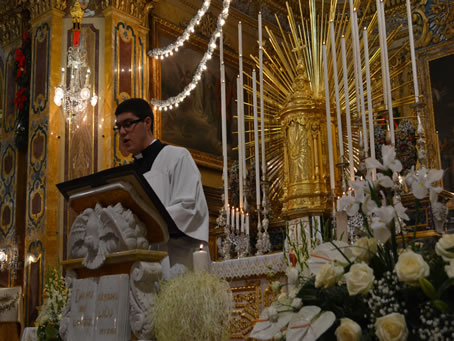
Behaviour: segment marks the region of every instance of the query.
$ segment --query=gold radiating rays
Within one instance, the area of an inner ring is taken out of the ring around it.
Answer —
[[[359,132],[361,128],[361,107],[357,102],[358,96],[354,73],[353,38],[350,19],[351,8],[347,0],[340,3],[334,0],[329,4],[312,0],[305,2],[300,0],[297,13],[287,4],[288,13],[287,18],[290,31],[286,32],[276,16],[277,25],[280,32],[279,36],[266,26],[269,38],[263,49],[264,59],[263,67],[264,81],[265,130],[267,168],[267,179],[270,185],[270,198],[275,207],[283,196],[284,188],[284,143],[279,114],[291,98],[297,86],[298,72],[300,68],[309,84],[310,91],[308,95],[316,101],[324,101],[324,84],[322,54],[322,44],[326,42],[327,50],[329,89],[333,127],[337,133],[337,126],[334,78],[334,54],[336,58],[337,70],[344,150],[344,161],[348,152],[345,122],[346,109],[341,50],[341,36],[345,36],[350,111],[352,119],[352,132],[355,168],[359,169]],[[366,73],[364,50],[363,30],[367,30],[371,86],[374,120],[377,121],[377,113],[386,111],[383,92],[381,63],[377,13],[375,9],[375,0],[355,0],[353,6],[358,9],[358,22],[360,42],[362,83],[366,118],[368,118]],[[413,80],[407,74],[411,66],[410,58],[401,58],[408,54],[409,44],[407,37],[409,32],[401,25],[391,24],[391,19],[396,17],[397,7],[386,11],[387,27],[387,39],[393,107],[398,108],[415,103],[415,98],[411,91]],[[330,21],[333,21],[335,36],[335,54],[331,49]],[[341,162],[338,150],[337,136],[333,136],[336,164]],[[248,105],[250,111],[245,120],[253,126],[252,106]],[[336,171],[336,188],[340,190],[340,172]],[[249,155],[254,155],[254,146],[251,142],[248,146],[250,151]],[[259,68],[259,57],[251,56],[251,57]],[[252,95],[252,86],[245,86],[246,90]]]

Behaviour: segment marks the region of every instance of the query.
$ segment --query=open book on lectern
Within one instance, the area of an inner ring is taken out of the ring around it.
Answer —
[[[112,168],[90,175],[57,184],[58,188],[68,202],[71,208],[78,214],[82,213],[86,208],[94,208],[97,203],[104,207],[121,203],[123,207],[131,210],[145,225],[147,229],[147,238],[150,243],[154,243],[167,242],[169,238],[169,232],[179,231],[175,223],[162,203],[142,174],[138,173],[133,165],[130,164]]]

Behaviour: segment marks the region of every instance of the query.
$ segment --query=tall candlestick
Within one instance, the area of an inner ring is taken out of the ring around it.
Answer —
[[[223,35],[221,30],[220,41],[220,67],[221,89],[221,117],[222,139],[223,161],[223,170],[224,192],[224,202],[225,210],[229,209],[228,208],[228,172],[227,149],[227,137],[226,106],[226,99],[225,76],[225,67],[223,57]]]
[[[249,237],[250,231],[250,225],[249,214],[246,214],[246,233]]]
[[[381,66],[382,80],[383,94],[384,104],[386,108],[387,106],[387,95],[386,72],[384,67],[385,63],[385,59],[384,44],[385,46],[387,41],[383,42],[383,32],[380,7],[380,0],[376,0],[377,16],[377,22],[379,34],[380,56]]]
[[[327,44],[323,43],[322,50],[322,54],[324,70],[324,80],[325,92],[326,114],[327,125],[328,145],[329,158],[330,180],[330,184],[332,193],[334,194],[335,185],[334,172],[333,152],[332,145],[331,117],[330,110],[329,84],[328,81],[328,72],[326,50],[326,45]]]
[[[384,4],[383,0],[379,0],[379,5],[380,11],[379,11],[382,24],[382,37],[384,44],[383,48],[384,52],[384,58],[385,78],[387,90],[388,115],[389,117],[390,133],[391,143],[394,147],[395,144],[394,127],[393,111],[392,102],[391,84],[390,77],[389,64],[387,44],[386,22],[385,19]]]
[[[260,178],[259,157],[259,153],[258,130],[257,104],[256,81],[256,72],[254,69],[252,75],[253,81],[252,79],[253,85],[253,102],[254,124],[254,138],[255,160],[255,164],[256,194],[256,204],[258,209],[260,209]]]
[[[260,106],[261,128],[261,150],[262,172],[262,179],[265,180],[266,178],[266,172],[265,145],[265,132],[264,127],[265,123],[264,118],[264,96],[263,73],[263,57],[262,34],[262,19],[261,12],[259,12],[258,17],[259,53],[259,74],[260,96]],[[266,193],[263,193],[263,198],[265,198]]]
[[[241,113],[240,117],[241,133],[242,137],[241,138],[242,158],[242,166],[243,170],[242,174],[243,178],[243,186],[244,186],[247,173],[246,162],[245,138],[245,132],[244,109],[244,93],[243,88],[244,84],[243,75],[243,67],[242,44],[242,24],[240,21],[238,24],[238,30],[239,52],[239,65],[240,87],[240,113]],[[245,204],[245,198],[243,198],[243,209]]]
[[[243,159],[241,144],[242,146],[242,140],[241,142],[242,137],[241,130],[241,116],[240,91],[241,93],[240,84],[240,80],[238,75],[237,80],[237,108],[238,116],[237,120],[238,124],[238,165],[239,173],[238,171],[239,181],[239,201],[240,209],[244,208],[243,207],[243,166],[242,157]]]
[[[415,100],[417,104],[419,101],[419,90],[417,74],[416,68],[415,53],[414,40],[413,33],[412,18],[410,2],[409,0],[406,0],[407,15],[408,25],[409,34],[410,48],[411,57],[412,65],[412,69],[414,88]]]
[[[339,94],[338,73],[337,64],[337,56],[335,44],[334,26],[334,22],[330,20],[331,49],[333,56],[333,65],[335,89],[336,104],[336,108],[338,128],[338,139],[340,155],[340,162],[343,162],[344,151],[343,142],[342,124],[341,115],[340,103]]]
[[[357,92],[357,103],[358,111],[361,115],[362,122],[363,136],[366,137],[367,135],[367,127],[365,110],[364,95],[363,87],[362,70],[360,49],[359,32],[357,17],[357,12],[354,8],[353,15],[353,25],[354,29],[353,33],[353,38],[354,42],[353,47],[355,51],[354,56],[356,59],[356,64],[358,79],[359,97]],[[367,158],[369,148],[368,147],[368,142],[366,138],[363,142],[364,142],[364,150]]]
[[[245,218],[244,211],[241,211],[241,218],[240,216],[241,222],[241,233],[244,233],[245,231]]]
[[[226,225],[229,226],[230,226],[230,209],[229,205],[227,205],[226,212]]]
[[[65,79],[65,69],[63,66],[61,69],[61,86],[65,87],[65,83],[64,85]]]
[[[370,65],[368,45],[368,37],[367,30],[365,27],[363,31],[364,51],[365,60],[366,76],[367,93],[368,109],[369,130],[370,144],[370,154],[371,158],[375,159],[376,155],[375,154],[374,128],[373,112],[372,97],[372,92],[370,74]],[[373,174],[375,172],[373,169]]]
[[[347,133],[348,143],[349,161],[350,177],[353,182],[354,180],[354,169],[353,158],[352,141],[351,122],[350,111],[349,98],[348,81],[347,66],[346,57],[345,42],[345,38],[346,37],[342,36],[341,41],[342,62],[343,68],[343,72],[344,86],[346,111]]]

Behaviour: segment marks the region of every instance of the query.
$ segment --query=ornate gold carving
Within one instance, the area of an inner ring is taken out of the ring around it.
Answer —
[[[261,290],[260,281],[249,282],[246,286],[234,287],[232,289],[234,304],[233,318],[231,325],[232,339],[244,339],[248,333],[252,330],[254,321],[259,317],[261,297]]]
[[[32,19],[35,18],[52,9],[57,9],[63,11],[66,9],[67,5],[67,1],[65,0],[29,0],[28,2],[28,7],[30,11]],[[27,1],[22,0],[18,0],[18,2],[20,2],[27,3]]]
[[[293,86],[294,90],[289,96],[289,98],[279,113],[279,117],[284,138],[284,182],[283,213],[291,217],[299,216],[310,213],[320,213],[327,210],[328,196],[326,165],[326,152],[322,152],[322,144],[325,148],[326,122],[323,113],[324,104],[321,100],[313,98],[308,79],[301,64],[297,68],[298,73]]]
[[[144,24],[146,23],[149,10],[153,8],[153,4],[159,1],[157,0],[102,0],[100,6],[103,11],[107,8],[112,7],[122,11],[140,20],[141,23]]]

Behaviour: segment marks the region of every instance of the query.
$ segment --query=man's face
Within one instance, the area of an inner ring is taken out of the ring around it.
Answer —
[[[130,112],[126,112],[116,116],[116,125],[121,128],[119,130],[120,148],[134,155],[141,153],[151,142],[153,140],[153,136],[150,130],[151,122],[151,118],[147,117],[142,120],[136,121],[140,119],[136,115]]]

